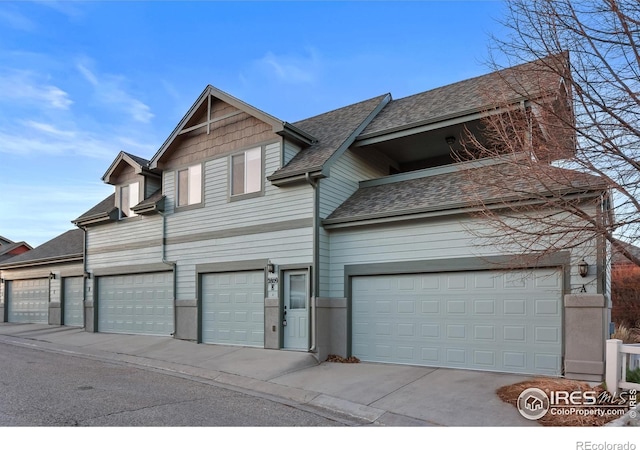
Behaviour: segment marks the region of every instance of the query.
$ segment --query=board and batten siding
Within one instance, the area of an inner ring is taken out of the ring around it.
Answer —
[[[363,149],[348,149],[331,167],[329,177],[320,180],[319,187],[320,192],[319,205],[319,213],[320,219],[326,218],[339,206],[357,191],[360,181],[379,178],[389,174],[390,161],[380,154],[372,150],[367,150],[366,158],[362,157]],[[330,235],[321,226],[319,234],[320,291],[319,296],[327,296],[330,290],[329,272],[330,266]]]
[[[275,264],[309,264],[312,260],[312,247],[313,189],[307,184],[279,187],[274,186],[265,178],[280,167],[281,153],[281,142],[272,142],[262,146],[264,159],[263,186],[263,195],[235,200],[229,199],[230,153],[203,162],[203,206],[183,210],[175,209],[175,171],[166,171],[164,175],[164,192],[167,198],[166,249],[166,259],[177,262],[177,300],[190,300],[196,298],[196,265],[201,264],[261,259],[270,259]]]

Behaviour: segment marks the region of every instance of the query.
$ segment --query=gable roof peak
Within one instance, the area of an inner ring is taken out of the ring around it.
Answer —
[[[198,110],[206,100],[209,113],[211,106],[209,98],[216,98],[257,119],[270,125],[274,133],[294,139],[304,145],[311,145],[316,139],[304,131],[289,123],[279,119],[233,96],[209,84],[208,84],[159,149],[149,162],[150,169],[156,169],[161,159],[169,149],[179,134],[184,131],[187,124],[191,120]],[[210,117],[208,113],[208,119],[204,122],[193,127],[186,128],[189,130],[206,126],[218,119]]]

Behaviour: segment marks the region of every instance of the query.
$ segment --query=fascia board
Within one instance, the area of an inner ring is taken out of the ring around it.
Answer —
[[[75,254],[44,258],[28,261],[23,261],[18,263],[10,264],[12,263],[7,263],[0,265],[0,269],[4,270],[13,269],[43,265],[48,265],[56,263],[66,263],[71,262],[82,261],[83,257],[82,253],[78,254]]]

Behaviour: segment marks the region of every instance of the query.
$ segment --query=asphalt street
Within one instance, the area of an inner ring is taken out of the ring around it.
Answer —
[[[330,417],[326,411],[304,410],[298,407],[217,386],[209,381],[189,378],[131,366],[10,345],[1,345],[0,350],[0,426],[45,426],[52,427],[75,426],[113,426],[156,427],[191,426],[265,426],[274,427],[359,425],[352,419],[342,418],[337,415]]]

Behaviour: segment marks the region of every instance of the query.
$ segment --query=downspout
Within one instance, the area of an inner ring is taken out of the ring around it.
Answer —
[[[162,218],[162,226],[161,249],[161,259],[162,263],[167,265],[171,267],[173,275],[172,286],[173,295],[174,319],[174,331],[170,334],[174,338],[177,331],[177,310],[176,299],[177,277],[176,263],[167,260],[166,257],[166,215],[162,212],[158,211]]]
[[[314,191],[313,212],[313,247],[312,278],[311,303],[311,346],[308,352],[316,352],[316,301],[319,285],[319,254],[318,250],[319,236],[319,213],[318,208],[319,196],[318,181],[312,180],[309,171],[305,175],[306,181],[311,185]]]
[[[87,281],[88,277],[87,276],[88,272],[87,271],[87,226],[79,226],[83,231],[83,254],[82,258],[83,264],[83,299],[83,327],[86,331],[86,303]]]

